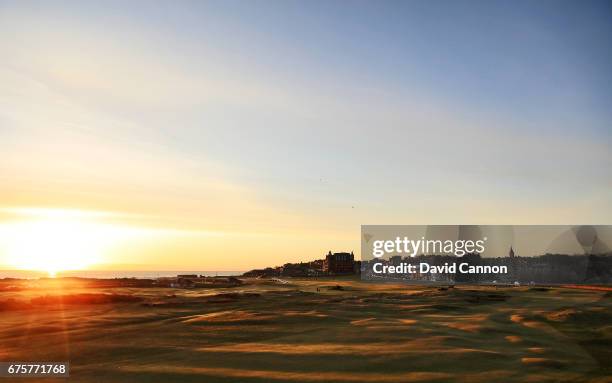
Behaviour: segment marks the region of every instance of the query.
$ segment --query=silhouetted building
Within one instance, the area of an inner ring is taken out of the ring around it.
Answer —
[[[324,260],[322,259],[316,259],[318,260],[311,261],[310,264],[310,268],[317,271],[322,271],[324,266]]]
[[[354,267],[354,256],[353,252],[349,253],[342,252],[338,253],[333,253],[330,251],[326,256],[323,266],[323,271],[327,273],[334,274],[350,274],[355,272]]]
[[[402,261],[402,257],[398,255],[396,255],[389,258],[389,263],[394,266],[398,266],[400,265]]]

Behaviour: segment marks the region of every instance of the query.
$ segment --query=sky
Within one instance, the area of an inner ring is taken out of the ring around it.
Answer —
[[[117,1],[0,1],[0,268],[36,267],[24,258],[49,248],[60,254],[66,247],[83,259],[78,267],[159,269],[240,270],[319,258],[329,251],[359,251],[360,224],[608,224],[612,213],[612,7],[608,1]],[[95,243],[99,251],[78,253],[86,243]]]

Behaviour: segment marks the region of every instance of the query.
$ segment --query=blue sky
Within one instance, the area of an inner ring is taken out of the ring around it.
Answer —
[[[0,173],[8,186],[0,192],[5,205],[104,210],[156,215],[155,222],[140,223],[175,228],[241,234],[289,235],[304,243],[301,257],[330,248],[357,249],[359,224],[518,223],[610,223],[612,199],[612,126],[612,6],[606,1],[298,1],[59,2],[0,1],[0,149],[4,153]],[[275,252],[274,248],[261,245],[261,253]]]

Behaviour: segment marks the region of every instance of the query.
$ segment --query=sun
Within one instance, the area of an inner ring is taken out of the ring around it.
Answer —
[[[94,266],[111,265],[120,257],[122,261],[131,255],[126,249],[136,249],[140,246],[149,246],[154,241],[164,240],[193,235],[192,232],[167,228],[157,228],[135,225],[136,220],[148,216],[119,212],[71,209],[30,207],[0,207],[0,268],[8,267],[14,270],[26,270],[45,271],[52,277],[63,271],[84,270],[90,269]]]
[[[18,269],[44,271],[52,276],[61,271],[82,270],[100,261],[105,250],[110,243],[109,231],[105,225],[96,222],[86,216],[78,214],[69,214],[59,211],[43,211],[21,220],[2,225],[1,238],[7,264]]]

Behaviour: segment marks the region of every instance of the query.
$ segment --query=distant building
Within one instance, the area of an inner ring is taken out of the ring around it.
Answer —
[[[268,267],[264,269],[255,269],[244,273],[243,275],[244,277],[257,278],[269,278],[276,277],[280,276],[281,271],[281,267],[271,268],[273,267]]]
[[[323,271],[330,274],[351,274],[355,272],[355,267],[354,256],[353,252],[349,253],[344,252],[334,253],[330,251],[327,255],[323,263]]]
[[[177,276],[176,281],[177,282],[172,283],[170,287],[190,288],[194,288],[196,284],[195,279],[197,279],[197,274],[194,279],[191,275],[185,275],[183,276]]]
[[[402,257],[398,255],[397,255],[389,258],[389,263],[394,266],[398,266],[400,265],[402,261]]]
[[[310,264],[310,268],[317,271],[322,271],[324,267],[324,260],[322,259],[316,259],[318,260],[311,261]]]
[[[281,268],[280,272],[280,276],[289,277],[305,277],[309,275],[309,263],[285,263]]]
[[[509,252],[509,256],[510,258],[514,258],[515,257],[515,253],[512,246],[511,245]]]

